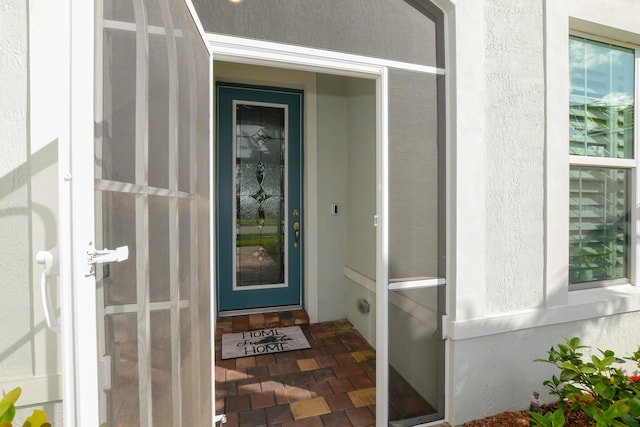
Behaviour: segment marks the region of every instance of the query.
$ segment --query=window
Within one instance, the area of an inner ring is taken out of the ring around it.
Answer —
[[[571,35],[569,42],[570,97],[569,116],[570,186],[569,225],[569,282],[572,289],[624,283],[629,282],[631,200],[632,190],[635,186],[631,179],[636,166],[634,146],[634,65],[635,53],[633,49]]]

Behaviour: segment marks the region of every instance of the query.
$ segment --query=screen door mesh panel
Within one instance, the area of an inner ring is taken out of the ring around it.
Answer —
[[[96,50],[101,68],[96,80],[96,246],[112,248],[127,245],[131,253],[127,261],[98,269],[98,312],[102,320],[99,327],[103,377],[100,421],[115,426],[211,425],[211,368],[209,219],[210,107],[210,60],[208,51],[183,0],[103,0],[97,14],[101,33]]]

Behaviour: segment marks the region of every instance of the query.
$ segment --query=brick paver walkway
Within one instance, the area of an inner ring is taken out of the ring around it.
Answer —
[[[290,312],[272,313],[222,318],[217,320],[216,341],[216,413],[225,413],[227,417],[226,427],[251,427],[266,426],[289,427],[358,427],[375,426],[375,352],[347,319],[308,325],[308,318],[304,310]],[[281,326],[291,326],[300,325],[311,345],[310,349],[225,360],[221,360],[221,337],[223,333],[237,332]],[[392,370],[390,376],[390,387],[394,390],[389,409],[391,419],[404,419],[435,412],[433,408],[416,393],[402,377]]]

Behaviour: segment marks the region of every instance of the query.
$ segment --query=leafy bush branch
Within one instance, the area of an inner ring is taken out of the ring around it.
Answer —
[[[534,426],[547,427],[564,427],[566,412],[581,410],[594,420],[594,425],[598,427],[640,427],[640,378],[637,374],[629,375],[616,365],[626,363],[625,359],[635,362],[635,370],[640,366],[640,349],[631,356],[624,359],[619,358],[610,350],[598,350],[599,355],[593,355],[585,362],[581,350],[591,347],[581,345],[578,337],[566,339],[564,344],[559,344],[549,350],[547,359],[536,359],[540,361],[550,363],[558,367],[560,371],[559,377],[554,375],[543,383],[554,395],[559,397],[558,406],[555,411],[544,414],[532,412],[531,419]]]
[[[13,426],[12,422],[16,414],[15,402],[17,401],[21,393],[21,388],[17,387],[4,395],[4,396],[0,402],[0,427],[11,427]],[[22,425],[22,427],[52,427],[47,421],[46,413],[41,410],[35,409],[30,417],[28,417]]]

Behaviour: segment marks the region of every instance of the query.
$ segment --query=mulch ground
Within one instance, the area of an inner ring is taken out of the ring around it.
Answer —
[[[462,425],[462,427],[529,427],[529,410],[518,411],[506,412],[482,419],[470,421]],[[566,417],[565,426],[576,427],[591,427],[596,424],[582,411],[574,411],[564,415]],[[543,413],[555,410],[555,405],[543,405],[541,409]]]

